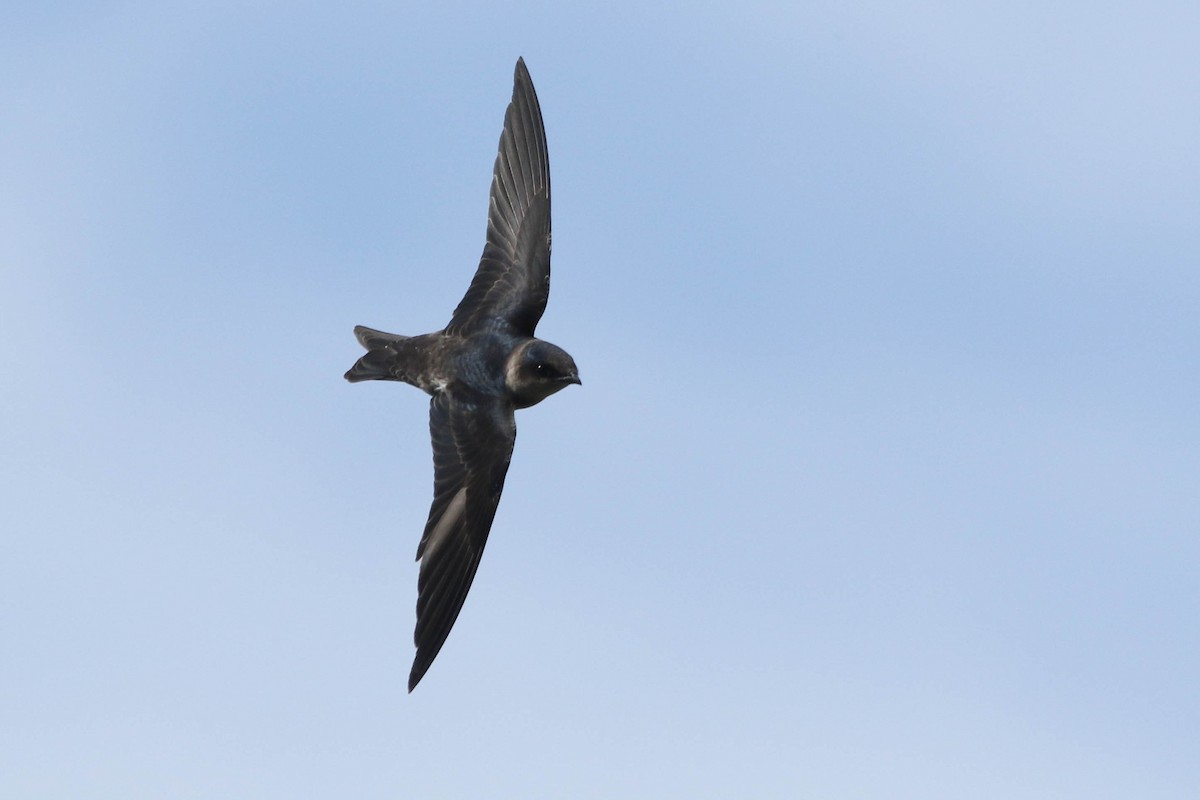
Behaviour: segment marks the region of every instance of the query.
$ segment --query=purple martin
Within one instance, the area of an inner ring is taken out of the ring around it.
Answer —
[[[544,311],[549,292],[551,241],[550,186],[546,139],[539,103],[523,58],[516,63],[512,101],[507,108],[491,185],[486,241],[478,268],[466,293],[444,330],[418,336],[402,336],[358,326],[353,331],[366,352],[344,376],[348,381],[385,380],[406,382],[431,394],[430,425],[434,463],[434,497],[416,555],[420,562],[415,640],[417,650],[407,686],[410,693],[434,661],[459,614],[478,567],[500,499],[515,440],[515,410],[529,407],[571,384],[581,384],[574,359],[561,348],[534,337],[535,328]]]

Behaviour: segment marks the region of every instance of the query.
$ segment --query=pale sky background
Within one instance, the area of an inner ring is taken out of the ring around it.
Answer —
[[[229,2],[7,3],[0,20],[0,798],[515,798],[1195,799],[1200,781],[1200,6],[1194,2],[750,2],[739,3],[461,4]],[[444,326],[481,254],[490,173],[518,54],[526,57],[546,114],[554,192],[554,288],[538,333],[574,354],[585,382],[520,415],[516,455],[479,577],[446,647],[415,694],[406,695],[415,599],[415,548],[433,490],[425,395],[401,384],[347,385],[355,323],[415,334]]]

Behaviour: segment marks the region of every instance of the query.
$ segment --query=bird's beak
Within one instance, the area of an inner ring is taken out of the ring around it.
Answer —
[[[574,375],[568,378],[568,383],[579,385],[582,385],[582,382],[578,376],[579,375]]]

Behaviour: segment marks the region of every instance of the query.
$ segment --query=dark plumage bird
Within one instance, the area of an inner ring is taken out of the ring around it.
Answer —
[[[354,334],[367,351],[344,376],[349,381],[379,380],[404,381],[431,394],[430,425],[434,459],[434,498],[416,555],[420,562],[415,640],[417,650],[407,686],[410,692],[421,680],[446,640],[473,581],[498,505],[515,440],[515,409],[529,407],[571,384],[580,384],[574,359],[559,347],[533,337],[547,302],[550,276],[551,228],[549,168],[545,135],[539,103],[523,59],[516,64],[512,102],[508,105],[491,184],[486,243],[475,276],[447,326],[442,331],[409,337],[356,326]]]

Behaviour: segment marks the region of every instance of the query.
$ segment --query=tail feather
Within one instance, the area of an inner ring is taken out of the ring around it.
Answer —
[[[370,350],[400,343],[412,337],[384,332],[359,325],[354,328],[355,337],[363,347]]]
[[[397,371],[398,363],[398,354],[396,346],[410,337],[388,333],[357,325],[354,330],[355,335],[361,345],[368,350],[344,375],[346,381],[357,382],[369,380],[404,380]]]

